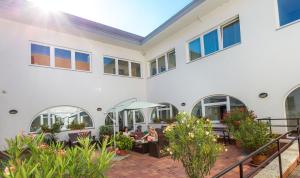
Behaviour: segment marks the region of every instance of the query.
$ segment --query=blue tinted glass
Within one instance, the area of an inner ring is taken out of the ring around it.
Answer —
[[[75,52],[75,61],[86,62],[84,63],[89,63],[89,54],[77,52]]]
[[[217,29],[205,35],[204,36],[204,43],[205,55],[206,55],[210,54],[219,50],[218,37],[218,33]]]
[[[300,0],[278,0],[278,7],[279,11],[280,25],[285,25],[296,20],[300,19]]]
[[[194,40],[189,43],[189,50],[190,60],[193,60],[201,57],[201,51],[200,38],[198,38]]]
[[[71,51],[57,48],[55,48],[55,57],[67,59],[71,59]]]
[[[34,54],[38,54],[50,56],[50,47],[46,46],[39,45],[35,44],[31,44],[31,53]]]
[[[223,28],[223,48],[225,48],[234,44],[239,43],[241,39],[240,34],[240,26],[239,21],[237,21],[224,27]]]

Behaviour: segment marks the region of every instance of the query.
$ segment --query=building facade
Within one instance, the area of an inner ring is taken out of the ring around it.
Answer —
[[[55,121],[50,112],[56,112],[54,107],[71,107],[79,109],[77,119],[83,121],[87,114],[91,119],[89,128],[96,136],[99,126],[105,124],[106,111],[118,103],[131,98],[166,104],[164,108],[126,114],[126,123],[133,117],[144,123],[158,117],[172,117],[179,111],[190,112],[198,116],[206,116],[218,123],[224,113],[241,106],[254,111],[259,118],[264,117],[282,118],[299,116],[300,110],[300,69],[300,53],[298,52],[300,35],[300,3],[292,0],[285,1],[281,0],[199,0],[192,3],[152,33],[144,38],[121,32],[107,34],[103,33],[95,33],[86,28],[81,28],[82,22],[78,26],[78,30],[70,29],[68,24],[60,24],[61,29],[38,25],[11,12],[1,6],[0,32],[1,36],[0,45],[0,73],[0,145],[4,146],[4,139],[12,137],[22,130],[30,133],[33,121],[38,117],[37,125]],[[111,116],[125,115],[120,113]]]

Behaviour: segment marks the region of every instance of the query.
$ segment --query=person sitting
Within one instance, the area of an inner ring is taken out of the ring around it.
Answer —
[[[154,128],[153,127],[149,127],[149,133],[145,135],[142,139],[145,139],[150,142],[155,141],[159,140],[158,139],[158,135]]]
[[[128,136],[129,138],[130,134],[128,130],[128,127],[124,127],[123,135]]]

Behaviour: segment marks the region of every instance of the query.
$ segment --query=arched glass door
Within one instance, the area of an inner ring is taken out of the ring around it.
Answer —
[[[206,117],[210,119],[213,123],[220,123],[221,120],[223,120],[223,117],[226,112],[230,112],[232,110],[236,108],[246,108],[246,107],[242,102],[235,98],[229,96],[223,95],[214,95],[216,96],[212,96],[201,99],[194,107],[192,111],[192,115],[193,115],[200,118],[201,117]]]
[[[285,103],[286,115],[287,118],[300,118],[300,88],[298,88],[296,89],[290,93],[286,99]],[[295,125],[297,124],[296,120],[288,120],[287,123],[287,125]],[[296,128],[290,127],[288,127],[288,130],[292,130]]]

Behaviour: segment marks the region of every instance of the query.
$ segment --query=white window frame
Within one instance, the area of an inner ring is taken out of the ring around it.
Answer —
[[[284,25],[280,25],[280,18],[279,9],[279,5],[278,0],[273,0],[275,1],[274,4],[275,7],[274,7],[276,19],[277,19],[276,25],[276,29],[279,30],[283,28],[287,27],[300,22],[300,19],[293,21]]]
[[[238,21],[239,21],[240,24],[240,19],[238,17],[233,19],[232,20],[227,22],[220,26],[220,34],[221,32],[220,36],[221,34],[220,38],[221,36],[222,49],[226,49],[236,45],[240,43],[241,43],[241,42],[233,44],[224,48],[223,46],[224,40],[224,33],[223,35],[224,31],[224,27],[226,27]],[[240,37],[241,35],[241,28],[240,30]]]
[[[123,77],[137,78],[139,79],[143,78],[143,72],[142,63],[138,61],[131,60],[124,58],[116,57],[108,55],[104,55],[102,58],[103,72],[104,75],[111,75]],[[105,65],[104,64],[104,59],[105,57],[115,59],[115,67],[116,71],[115,74],[109,73],[105,73],[104,70]],[[128,62],[128,67],[129,75],[120,75],[119,72],[119,60],[125,61]],[[141,75],[140,77],[134,76],[132,75],[131,64],[131,63],[135,63],[140,65]]]
[[[28,56],[29,62],[29,66],[41,67],[45,68],[58,69],[71,71],[82,72],[91,73],[92,71],[92,53],[90,52],[85,51],[71,48],[55,45],[39,42],[33,41],[29,41],[28,44],[29,58]],[[34,64],[31,63],[31,44],[33,44],[45,46],[50,48],[50,66],[49,66]],[[71,68],[69,68],[55,67],[55,48],[71,51]],[[89,55],[89,71],[81,70],[76,70],[75,59],[75,52],[77,52],[84,53]]]
[[[159,55],[153,59],[148,62],[149,69],[150,73],[149,72],[149,77],[153,77],[158,75],[169,71],[172,70],[176,69],[177,65],[176,56],[176,50],[177,49],[173,48],[164,53],[160,55]],[[172,52],[174,51],[175,55],[175,67],[174,67],[170,69],[169,70],[168,61],[168,54]],[[164,56],[164,58],[166,70],[162,72],[159,72],[158,65],[158,59]],[[156,63],[156,74],[154,75],[152,75],[151,66],[151,64],[154,60]]]
[[[176,57],[176,52],[174,48],[172,51],[171,49],[168,53],[167,51],[166,57],[167,55],[167,65],[166,63],[168,71],[171,70],[175,69],[177,64]],[[173,53],[174,51],[175,59],[175,67],[171,68],[169,68],[169,54]]]
[[[220,52],[226,49],[233,47],[242,43],[242,39],[241,38],[241,42],[234,44],[225,48],[223,46],[223,37],[222,33],[223,27],[232,23],[238,21],[240,22],[240,18],[239,15],[237,15],[233,17],[208,30],[203,33],[200,34],[195,36],[192,38],[186,41],[186,63],[190,63],[202,59]],[[216,30],[217,30],[218,36],[218,40],[219,50],[216,51],[209,54],[205,54],[205,49],[204,36],[209,33],[215,30]],[[189,47],[189,43],[193,41],[198,38],[200,38],[201,57],[191,60],[190,58]],[[241,28],[240,30],[240,35],[241,33]]]

